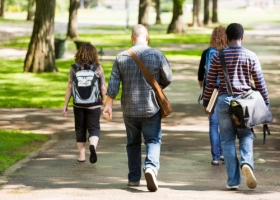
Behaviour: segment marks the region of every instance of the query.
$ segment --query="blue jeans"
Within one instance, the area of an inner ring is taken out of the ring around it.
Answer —
[[[219,130],[219,124],[218,111],[217,106],[216,106],[212,115],[209,115],[209,134],[210,138],[211,150],[213,160],[218,161],[219,161],[221,155],[222,157],[223,155],[223,154],[221,146]]]
[[[141,177],[141,149],[142,135],[143,133],[144,142],[146,146],[146,154],[144,166],[143,171],[148,167],[152,168],[157,173],[160,167],[159,159],[160,155],[161,139],[162,135],[161,126],[161,120],[160,111],[152,117],[144,117],[136,118],[123,115],[126,128],[127,136],[127,143],[126,147],[128,159],[128,166],[129,170],[128,177],[128,181],[133,182],[140,181]]]
[[[254,170],[253,149],[253,140],[254,138],[251,129],[238,129],[233,127],[230,114],[228,112],[230,101],[233,97],[231,97],[227,94],[223,94],[218,97],[218,105],[217,103],[218,108],[220,127],[220,135],[224,156],[227,173],[228,177],[227,184],[230,186],[240,185],[241,181],[240,169],[243,164],[248,164]],[[237,136],[239,140],[239,150],[241,158],[240,163],[237,157],[235,141]],[[238,95],[233,96],[237,97]]]

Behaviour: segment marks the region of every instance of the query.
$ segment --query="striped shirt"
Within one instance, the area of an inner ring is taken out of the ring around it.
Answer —
[[[228,72],[229,77],[233,92],[233,94],[241,94],[251,89],[251,84],[250,80],[252,76],[256,89],[260,92],[263,97],[266,104],[270,104],[269,103],[268,93],[265,81],[263,75],[260,63],[255,53],[244,48],[240,46],[230,46],[224,49],[225,61]],[[207,84],[204,91],[203,100],[203,105],[206,106],[208,105],[211,95],[216,85],[217,75],[219,75],[220,79],[219,90],[219,94],[223,94],[227,93],[226,84],[219,57],[219,53],[215,53],[211,61],[210,69],[207,78]]]
[[[108,86],[107,95],[114,99],[119,91],[121,81],[122,83],[122,90],[121,103],[124,116],[139,117],[150,117],[157,113],[160,109],[157,103],[156,97],[154,92],[152,88],[148,83],[133,59],[126,50],[117,56],[114,62]],[[172,72],[169,63],[164,55],[159,51],[155,49],[151,48],[145,44],[136,44],[131,48],[153,75],[157,82],[164,88],[168,86],[172,80]]]

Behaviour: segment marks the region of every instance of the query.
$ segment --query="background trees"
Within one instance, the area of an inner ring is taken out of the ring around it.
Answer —
[[[194,27],[201,26],[201,21],[200,17],[201,11],[201,0],[193,0],[193,25]]]
[[[218,0],[213,0],[210,2],[210,0],[204,0],[204,13],[203,24],[208,26],[209,22],[216,23],[218,23]],[[210,20],[210,4],[212,5],[212,15],[211,22]]]
[[[1,0],[0,7],[1,5],[0,12],[0,17],[4,17],[5,9],[5,0]]]
[[[161,11],[160,0],[155,0],[155,4],[156,16],[156,20],[155,24],[161,24]]]
[[[209,0],[204,0],[204,13],[203,24],[206,25],[209,23],[209,15],[210,17],[209,8]]]
[[[27,20],[30,21],[32,20],[34,15],[35,10],[34,6],[35,8],[35,0],[28,0],[27,15]]]
[[[218,23],[218,9],[217,11],[218,5],[218,0],[212,0],[213,4],[212,7],[213,5],[212,10],[212,23]]]
[[[28,49],[24,63],[24,72],[54,72],[58,71],[55,64],[54,38],[54,20],[56,0],[36,0],[36,7],[35,16],[32,34]]]
[[[139,0],[139,9],[138,20],[138,24],[141,24],[147,27],[148,29],[149,21],[148,23],[149,17],[149,9],[148,11],[150,4],[151,6],[151,1],[149,0]]]
[[[183,15],[183,6],[184,0],[173,0],[173,14],[171,22],[169,25],[167,32],[168,33],[184,33],[186,29],[186,26],[184,22]]]
[[[69,13],[68,25],[67,32],[67,36],[71,38],[77,38],[78,35],[77,30],[77,15],[80,1],[78,0],[70,0]]]

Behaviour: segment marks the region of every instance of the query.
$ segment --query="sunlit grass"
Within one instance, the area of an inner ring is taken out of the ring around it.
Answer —
[[[29,153],[36,150],[38,148],[50,138],[50,136],[48,135],[36,134],[30,132],[16,131],[4,130],[0,130],[0,153],[1,151],[0,158],[0,172],[2,172],[9,167],[26,156]]]
[[[149,46],[156,48],[158,47],[169,46],[171,45],[175,47],[182,44],[204,44],[209,42],[210,34],[187,34],[183,35],[167,34],[151,34],[149,38]],[[79,40],[82,41],[89,42],[94,45],[98,49],[103,48],[103,50],[130,48],[131,46],[130,34],[126,33],[120,34],[94,34],[79,34]],[[5,47],[24,49],[27,49],[29,44],[30,38],[28,37],[17,37],[5,42],[0,44],[0,46]],[[73,40],[66,40],[67,50],[76,50],[76,46]]]
[[[57,73],[23,73],[23,59],[11,60],[0,59],[2,66],[0,69],[0,107],[5,108],[23,107],[27,108],[31,107],[42,108],[56,108],[63,107],[64,99],[65,92],[67,84],[69,71],[70,67],[73,62],[72,60],[57,60],[56,62],[59,72]],[[112,66],[112,62],[101,62],[104,69],[105,75],[106,80],[108,81]],[[72,106],[72,101],[70,101],[69,106]],[[119,99],[120,93],[118,97]]]

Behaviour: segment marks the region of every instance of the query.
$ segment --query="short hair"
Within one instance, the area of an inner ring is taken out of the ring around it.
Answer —
[[[241,24],[237,23],[233,23],[229,24],[226,30],[226,34],[229,41],[233,40],[237,40],[242,38],[244,33],[244,30]]]
[[[227,43],[227,38],[226,31],[225,27],[219,26],[217,28],[216,26],[213,30],[210,41],[210,45],[208,46],[216,48],[218,50],[220,50],[226,48],[228,46]]]
[[[148,32],[147,28],[143,25],[142,24],[138,24],[133,28],[132,32],[132,36],[135,38],[139,38],[137,37],[142,36],[145,35],[143,36],[148,36]]]

